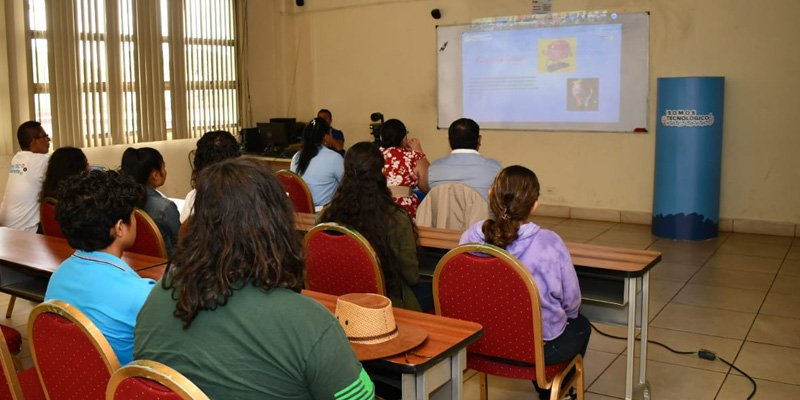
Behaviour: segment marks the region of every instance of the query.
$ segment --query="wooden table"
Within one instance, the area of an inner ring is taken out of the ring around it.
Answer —
[[[425,330],[429,335],[421,345],[405,353],[383,359],[363,362],[367,368],[373,367],[388,371],[400,372],[402,376],[402,389],[403,399],[418,399],[439,398],[462,399],[462,375],[466,367],[466,347],[478,339],[482,334],[482,326],[476,323],[396,308],[393,310],[396,321],[416,326]],[[303,294],[314,299],[334,313],[337,296],[305,290]],[[429,396],[435,391],[434,397]]]
[[[462,374],[466,366],[466,347],[482,336],[482,327],[476,323],[395,308],[395,320],[423,328],[429,335],[420,346],[406,353],[378,360],[366,361],[365,365],[399,373],[402,377],[403,399],[429,399],[431,393],[437,391],[432,398],[443,398],[460,399],[462,395]],[[0,290],[35,301],[42,301],[48,278],[65,259],[72,255],[74,251],[64,239],[8,229],[0,226]],[[125,252],[122,257],[140,276],[159,280],[165,271],[166,259]],[[310,291],[303,291],[304,295],[313,298],[333,312],[335,308],[336,296]],[[38,297],[31,293],[25,295],[14,289],[14,284],[37,279],[41,289]]]
[[[656,251],[632,249],[567,242],[565,242],[581,282],[582,293],[585,300],[605,302],[620,306],[627,304],[627,314],[625,322],[627,328],[626,381],[625,399],[633,399],[635,332],[637,316],[641,325],[641,349],[639,371],[639,386],[647,389],[646,371],[648,328],[649,272],[661,259],[661,253]],[[440,250],[442,254],[458,245],[462,231],[425,227],[418,227],[419,238],[418,245],[422,248]],[[312,214],[296,213],[295,227],[300,231],[307,231],[316,224],[316,216]],[[585,297],[594,295],[588,288],[590,282],[606,285],[605,292],[610,288],[617,295],[601,298]],[[637,283],[641,283],[641,303],[637,308]],[[426,270],[421,266],[421,274],[433,274],[432,270]]]
[[[71,256],[74,252],[65,239],[0,227],[0,291],[33,301],[43,301],[45,291],[50,276],[64,260]],[[142,277],[158,279],[163,274],[167,260],[161,258],[133,253],[125,252],[122,259]]]

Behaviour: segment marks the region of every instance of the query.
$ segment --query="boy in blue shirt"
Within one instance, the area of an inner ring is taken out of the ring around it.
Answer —
[[[59,191],[59,201],[56,207],[56,217],[69,244],[76,249],[75,253],[62,263],[51,277],[44,300],[56,299],[66,301],[80,310],[99,328],[111,345],[121,365],[125,365],[132,360],[133,348],[133,331],[137,315],[155,282],[150,279],[143,279],[121,259],[124,250],[131,246],[136,238],[136,223],[133,214],[134,207],[144,195],[141,187],[130,178],[113,171],[91,170],[65,180]]]

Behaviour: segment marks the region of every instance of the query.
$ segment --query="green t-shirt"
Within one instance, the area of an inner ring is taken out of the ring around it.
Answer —
[[[181,321],[173,316],[175,302],[171,297],[171,290],[164,290],[159,283],[151,293],[138,316],[135,332],[134,358],[162,362],[182,373],[213,399],[370,399],[374,397],[374,387],[348,343],[341,327],[329,311],[312,299],[286,289],[275,289],[265,292],[248,284],[229,298],[227,304],[212,311],[200,311],[188,329],[184,331]]]

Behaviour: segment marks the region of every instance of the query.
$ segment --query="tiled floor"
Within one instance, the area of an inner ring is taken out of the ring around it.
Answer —
[[[800,238],[792,238],[721,232],[719,238],[700,242],[685,242],[660,239],[651,235],[649,226],[545,217],[535,217],[537,223],[560,234],[564,240],[622,247],[655,249],[662,252],[663,260],[651,272],[650,339],[662,342],[676,349],[691,351],[702,348],[712,350],[753,377],[759,386],[754,399],[800,399]],[[746,399],[752,388],[748,380],[719,361],[706,361],[692,355],[678,355],[651,344],[649,348],[647,375],[651,388],[651,398],[660,400],[675,399]],[[594,332],[585,358],[587,400],[618,399],[624,396],[625,342],[604,337]],[[534,399],[536,395],[531,382],[489,377],[490,398],[495,400]],[[17,328],[26,336],[27,318],[33,303],[18,299],[13,315],[3,323]],[[478,378],[474,377],[465,384],[465,399],[479,399]],[[619,326],[597,323],[597,327],[614,335],[625,336],[625,329]],[[33,365],[25,341],[20,359],[25,367]],[[9,297],[0,293],[0,310],[5,310]]]
[[[661,342],[677,350],[695,351],[701,348],[711,350],[744,371],[757,381],[756,399],[800,399],[800,238],[793,238],[721,232],[719,238],[698,242],[673,241],[652,236],[649,226],[545,217],[535,217],[533,221],[560,234],[565,241],[662,251],[663,259],[651,272],[650,319],[650,339]],[[707,361],[692,355],[678,355],[652,344],[648,348],[647,376],[651,389],[651,398],[659,400],[676,399],[746,399],[752,389],[750,381],[720,361]],[[585,360],[587,400],[624,398],[625,341],[606,338],[594,331]],[[537,395],[529,382],[489,376],[489,395],[492,400],[534,399]],[[465,384],[465,399],[479,399],[478,378],[474,377]],[[619,336],[625,336],[624,327],[595,323],[600,329]]]

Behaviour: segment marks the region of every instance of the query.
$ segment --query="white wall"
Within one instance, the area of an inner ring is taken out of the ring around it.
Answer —
[[[650,62],[651,66],[650,133],[642,135],[602,133],[485,131],[482,152],[506,165],[523,164],[535,170],[543,183],[542,204],[646,212],[652,209],[655,126],[656,77],[681,76],[726,76],[726,89],[722,169],[721,218],[800,223],[800,133],[793,120],[800,105],[800,52],[796,51],[799,28],[800,2],[793,0],[768,0],[759,4],[742,0],[628,0],[555,0],[556,11],[602,9],[619,12],[651,11]],[[446,131],[436,130],[436,80],[435,25],[465,23],[476,17],[522,14],[530,11],[530,0],[331,0],[308,2],[300,9],[290,0],[248,1],[250,101],[254,122],[271,117],[291,116],[308,120],[323,106],[334,112],[334,124],[345,132],[348,144],[368,139],[369,114],[376,111],[404,120],[413,135],[420,138],[431,160],[447,154]],[[181,198],[189,189],[190,170],[187,155],[194,146],[193,140],[148,144],[165,154],[169,176],[163,192]],[[8,165],[14,127],[10,117],[6,52],[0,53],[0,99],[1,165]],[[86,150],[91,163],[117,166],[125,146]],[[439,7],[444,17],[435,22],[428,12]],[[6,176],[0,172],[0,187],[4,187]]]

